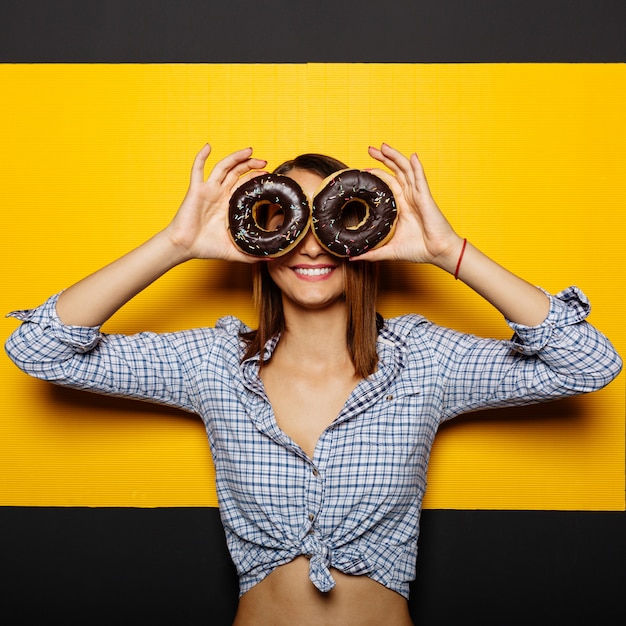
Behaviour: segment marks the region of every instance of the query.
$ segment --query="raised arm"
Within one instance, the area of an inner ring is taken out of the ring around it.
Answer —
[[[510,321],[527,326],[536,326],[545,320],[550,307],[548,297],[539,289],[505,269],[458,235],[447,220],[432,197],[422,165],[414,152],[409,158],[384,143],[380,149],[370,147],[369,154],[392,171],[393,175],[381,169],[376,169],[372,172],[384,179],[391,187],[397,200],[399,216],[395,233],[389,244],[358,257],[363,260],[402,260],[435,265],[456,276],[487,300]]]
[[[248,148],[235,152],[217,163],[205,181],[204,167],[211,150],[208,144],[197,155],[193,164],[188,191],[174,218],[168,226],[134,250],[68,288],[60,296],[57,303],[57,313],[63,324],[81,326],[99,326],[122,306],[150,284],[175,266],[191,259],[221,259],[251,262],[259,260],[241,253],[232,243],[227,232],[227,212],[229,199],[237,185],[259,174],[258,168],[263,168],[267,162],[252,157],[252,149]]]

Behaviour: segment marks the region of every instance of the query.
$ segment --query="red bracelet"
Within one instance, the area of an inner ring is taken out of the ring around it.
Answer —
[[[456,269],[454,275],[455,280],[459,279],[458,278],[459,271],[464,254],[467,242],[467,238],[464,238],[463,243],[463,244],[457,264]]]

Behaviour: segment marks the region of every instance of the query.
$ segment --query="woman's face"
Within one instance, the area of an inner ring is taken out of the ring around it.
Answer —
[[[331,254],[319,244],[310,228],[306,235],[291,252],[267,262],[270,275],[283,294],[284,307],[290,304],[308,309],[315,308],[319,309],[336,303],[342,299],[344,289],[343,264],[341,260]],[[323,179],[318,174],[305,170],[293,169],[286,175],[298,183],[311,203],[313,196],[318,189]],[[268,230],[278,226],[282,218],[281,213],[275,211],[269,215]]]

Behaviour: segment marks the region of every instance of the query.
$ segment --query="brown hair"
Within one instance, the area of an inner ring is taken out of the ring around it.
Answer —
[[[375,372],[378,360],[376,349],[377,336],[382,324],[382,319],[375,311],[378,282],[378,268],[376,263],[353,261],[344,263],[344,294],[348,306],[347,345],[357,376],[365,378]],[[259,313],[259,322],[258,329],[241,335],[247,344],[244,360],[260,353],[261,357],[260,364],[263,365],[263,349],[267,341],[285,330],[281,291],[271,278],[266,263],[258,263],[253,266],[253,297],[255,306]],[[294,169],[314,172],[323,178],[348,167],[339,160],[324,155],[311,153],[301,155],[278,166],[273,173],[287,174]]]

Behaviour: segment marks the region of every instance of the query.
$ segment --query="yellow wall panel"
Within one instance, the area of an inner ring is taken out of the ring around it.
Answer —
[[[0,101],[0,195],[3,210],[1,310],[30,307],[136,245],[167,223],[183,197],[193,156],[206,140],[214,146],[209,165],[235,149],[250,146],[272,166],[303,151],[329,152],[356,167],[372,167],[366,146],[386,141],[406,152],[419,152],[436,198],[458,231],[505,265],[552,292],[576,283],[590,296],[594,307],[591,319],[626,356],[626,340],[623,324],[626,225],[623,218],[626,189],[626,65],[388,65],[366,64],[209,65],[47,65],[0,65],[3,97]],[[1,355],[2,417],[0,424],[0,505],[149,506],[215,506],[216,502],[212,464],[200,420],[169,409],[59,389],[23,375]],[[442,428],[433,451],[425,506],[433,508],[511,508],[624,510],[624,378],[623,374],[607,388],[593,395],[538,406],[480,413],[458,419]],[[132,302],[104,327],[107,331],[168,330],[215,323],[216,318],[230,312],[253,324],[248,267],[196,261],[176,269]],[[502,338],[510,333],[498,315],[466,287],[432,268],[384,265],[379,309],[385,316],[414,311],[461,330]],[[15,320],[2,320],[3,338],[15,327]]]

